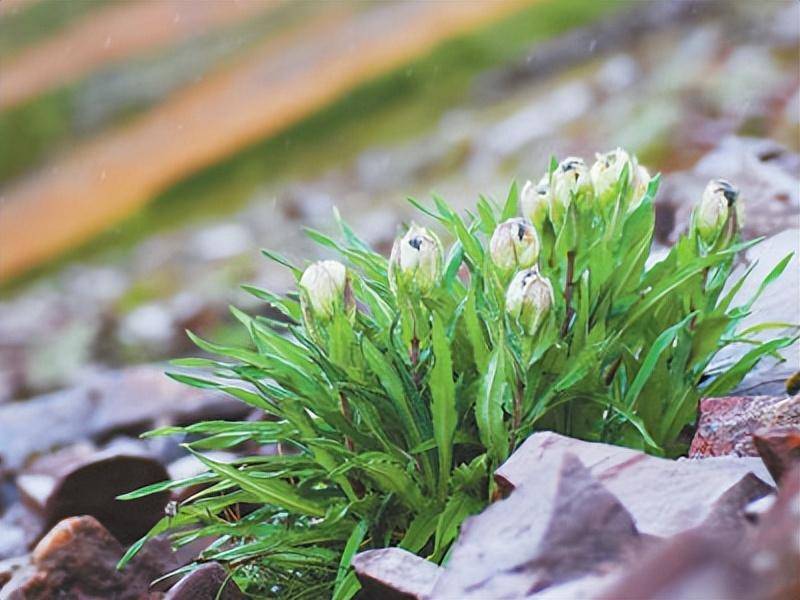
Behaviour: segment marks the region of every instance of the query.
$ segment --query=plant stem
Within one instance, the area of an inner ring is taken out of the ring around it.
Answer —
[[[347,476],[347,480],[351,486],[356,497],[360,499],[364,494],[364,486],[359,480],[351,476]],[[351,412],[349,403],[344,393],[340,392],[340,407],[342,414],[346,421],[351,422]],[[351,452],[353,452],[355,448],[353,440],[348,436],[344,436],[345,447]]]
[[[340,408],[343,416],[346,421],[350,422],[351,418],[351,413],[348,401],[344,394],[345,393],[340,392]],[[354,449],[354,445],[353,441],[349,436],[345,436],[345,445],[348,450],[352,452]]]
[[[574,274],[575,250],[570,250],[567,254],[567,271],[564,296],[565,300],[566,310],[565,318],[561,328],[561,336],[563,339],[567,335],[572,316],[574,312],[571,306],[574,282],[573,283]]]
[[[415,334],[411,341],[411,346],[409,354],[410,359],[412,367],[416,367],[418,363],[419,359],[420,347],[420,341]]]
[[[612,364],[607,373],[604,382],[606,386],[610,385],[614,378],[622,362],[622,356],[619,356]]]
[[[513,452],[516,447],[517,432],[521,424],[522,412],[522,399],[524,391],[524,385],[521,377],[518,376],[515,390],[514,391],[514,397],[512,423],[512,432],[510,444],[510,451]]]

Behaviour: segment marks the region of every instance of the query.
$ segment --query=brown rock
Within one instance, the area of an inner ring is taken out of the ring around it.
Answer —
[[[387,548],[385,549],[369,550],[358,554],[353,558],[352,565],[362,587],[362,595],[365,600],[422,600],[428,597],[442,569],[435,564],[400,548]]]
[[[116,500],[117,496],[144,486],[169,479],[166,469],[158,462],[149,456],[118,452],[113,449],[95,453],[85,447],[66,450],[44,458],[34,464],[16,479],[23,500],[42,515],[45,531],[67,516],[92,515],[99,521],[122,543],[130,543],[145,534],[162,516],[170,494],[165,492],[130,501]]]
[[[468,599],[524,597],[549,587],[575,580],[585,575],[606,573],[640,548],[642,542],[631,515],[617,499],[591,475],[575,455],[566,452],[559,467],[542,469],[537,480],[524,483],[506,499],[495,503],[481,514],[465,521],[459,538],[451,552],[450,560],[436,583],[431,598],[436,599]]]
[[[4,470],[17,471],[32,455],[87,439],[109,439],[118,431],[136,433],[150,429],[154,422],[184,423],[213,418],[243,419],[249,411],[248,405],[213,391],[196,389],[176,382],[165,376],[161,366],[140,366],[105,373],[80,386],[31,399],[23,403],[0,405],[0,461]]]
[[[752,434],[758,428],[796,424],[800,425],[800,395],[790,398],[779,396],[734,396],[702,399],[700,405],[700,415],[697,429],[689,453],[690,457],[698,457],[732,455],[741,456],[759,456],[753,441]]]
[[[116,565],[123,553],[123,548],[115,538],[92,516],[65,518],[41,540],[32,553],[28,567],[19,569],[0,592],[0,597],[16,600],[48,600],[55,598],[138,600],[150,598],[149,583],[161,574],[178,566],[168,547],[162,543],[148,544],[129,564],[124,570],[117,570]]]
[[[604,600],[615,600],[619,598],[724,598],[728,600],[786,600],[800,597],[800,523],[800,466],[784,474],[784,482],[773,504],[758,520],[758,526],[751,529],[746,536],[734,543],[715,534],[713,530],[705,525],[671,538],[628,569],[618,581],[606,589],[599,597]]]
[[[773,505],[759,520],[759,525],[755,533],[753,543],[746,549],[749,565],[764,589],[763,597],[773,600],[800,598],[800,529],[800,465],[795,463],[790,470],[783,473],[780,489]]]
[[[742,484],[747,488],[760,489],[764,495],[770,488],[763,484],[772,480],[759,459],[727,457],[678,461],[656,458],[635,450],[603,444],[586,442],[549,432],[541,432],[533,435],[496,471],[495,478],[503,489],[508,491],[527,482],[535,484],[559,462],[565,453],[574,453],[589,469],[592,475],[630,511],[640,532],[661,537],[668,537],[701,524],[717,509],[720,498],[743,480],[760,479]]]
[[[246,597],[239,589],[223,567],[218,563],[213,562],[204,564],[185,576],[164,595],[164,600],[238,600]]]
[[[753,432],[753,442],[759,454],[775,480],[779,482],[784,475],[795,464],[800,464],[800,427],[783,427],[763,428]]]
[[[755,594],[757,586],[748,573],[745,560],[735,547],[704,535],[700,530],[693,530],[676,536],[650,554],[619,581],[612,585],[596,598],[608,600],[649,598],[653,599],[716,598],[728,600],[753,600],[760,597]]]

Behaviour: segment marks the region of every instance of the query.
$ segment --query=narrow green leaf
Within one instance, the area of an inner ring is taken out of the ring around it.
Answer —
[[[320,517],[325,515],[325,509],[316,502],[304,497],[297,493],[294,487],[282,481],[273,479],[267,480],[253,477],[233,466],[212,460],[203,455],[188,448],[193,455],[210,469],[215,472],[240,486],[244,490],[254,494],[263,502],[276,505],[301,514]]]
[[[492,352],[487,371],[483,378],[483,382],[476,401],[475,412],[480,438],[488,453],[498,465],[507,454],[509,444],[508,437],[503,418],[503,405],[508,386],[504,380],[504,351],[502,344]]]
[[[362,519],[353,529],[346,543],[340,559],[337,575],[334,586],[333,598],[336,600],[347,597],[345,593],[347,588],[351,586],[346,585],[347,577],[352,559],[357,552],[368,530],[368,522]]]
[[[432,399],[431,409],[433,422],[434,437],[437,443],[439,463],[439,493],[442,498],[447,492],[447,486],[449,479],[452,459],[453,437],[455,433],[457,417],[455,394],[455,385],[453,381],[452,364],[452,358],[449,345],[443,326],[439,317],[433,316],[432,339],[434,362],[429,381]]]

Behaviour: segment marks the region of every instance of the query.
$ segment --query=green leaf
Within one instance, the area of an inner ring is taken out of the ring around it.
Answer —
[[[476,401],[475,410],[476,419],[480,438],[490,457],[498,464],[506,457],[509,445],[508,434],[503,419],[503,405],[508,387],[504,380],[504,350],[502,344],[492,352],[487,371],[483,378],[483,382]]]
[[[439,520],[440,512],[438,507],[431,506],[429,507],[420,507],[398,546],[409,551],[417,553],[426,545],[435,532]]]
[[[457,417],[455,394],[455,385],[453,381],[452,358],[448,341],[439,317],[433,316],[432,339],[434,362],[429,381],[432,399],[431,410],[432,414],[434,437],[437,444],[439,463],[439,491],[441,498],[446,494],[450,473],[452,459],[453,439],[455,433]]]
[[[462,313],[463,318],[470,344],[472,348],[475,364],[480,372],[485,372],[489,361],[489,350],[486,343],[476,308],[476,292],[474,287],[471,287],[465,300],[464,309]]]
[[[381,385],[388,395],[399,415],[405,431],[412,443],[419,443],[422,437],[416,423],[409,403],[405,393],[402,381],[392,365],[386,358],[365,336],[362,340],[362,349],[365,360]]]
[[[516,181],[513,181],[508,194],[501,216],[500,220],[505,221],[518,215],[519,211],[519,189]]]
[[[356,554],[368,530],[368,524],[365,520],[361,520],[353,529],[346,543],[340,559],[334,587],[333,598],[335,600],[353,597],[352,594],[348,595],[348,593],[357,591],[357,587],[353,589],[353,582],[347,578],[353,556]]]
[[[762,358],[782,348],[788,347],[797,340],[796,336],[774,339],[759,345],[748,352],[743,356],[723,374],[718,377],[703,391],[703,395],[712,397],[723,395],[733,390],[755,366]]]
[[[681,330],[695,317],[696,313],[692,313],[681,321],[663,331],[653,343],[650,347],[635,377],[627,391],[622,404],[632,410],[635,410],[635,405],[640,393],[647,382],[663,352],[672,344],[679,331]]]
[[[230,465],[214,461],[199,453],[188,448],[193,455],[210,469],[219,475],[237,484],[242,489],[255,495],[263,502],[276,505],[301,514],[320,517],[325,515],[325,511],[322,505],[297,493],[294,487],[282,481],[273,479],[267,480],[256,478],[239,469]]]
[[[455,538],[462,523],[469,516],[477,513],[484,507],[484,503],[471,495],[463,492],[456,492],[449,499],[437,522],[434,549],[432,557],[434,561],[440,561],[452,542]]]

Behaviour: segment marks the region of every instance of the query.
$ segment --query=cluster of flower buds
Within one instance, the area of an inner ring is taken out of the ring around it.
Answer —
[[[530,267],[535,264],[539,257],[540,245],[538,235],[534,226],[523,218],[512,218],[498,225],[494,232],[490,241],[490,255],[495,265],[506,273]]]
[[[322,324],[329,322],[337,312],[343,312],[350,320],[354,319],[356,308],[355,299],[346,267],[338,261],[326,260],[310,264],[303,273],[299,282],[300,295],[303,312],[307,319],[312,317],[314,322]]]
[[[430,293],[439,282],[442,272],[442,246],[437,236],[423,227],[413,224],[405,235],[394,242],[389,262],[389,283],[395,295],[401,290],[412,291],[424,296]]]
[[[596,155],[596,162],[589,168],[581,158],[569,157],[561,161],[552,173],[544,176],[537,185],[529,180],[522,189],[520,200],[523,215],[540,231],[548,216],[556,227],[560,226],[570,206],[574,201],[579,209],[605,211],[615,203],[620,192],[624,173],[627,179],[625,183],[628,191],[625,200],[627,209],[631,211],[638,207],[646,194],[651,178],[647,169],[637,163],[637,159],[618,147],[610,152]]]
[[[541,275],[536,267],[518,272],[510,283],[506,295],[506,311],[522,328],[529,335],[535,335],[551,310],[554,300],[553,288],[549,280]]]
[[[729,229],[729,237],[733,236],[743,224],[743,215],[742,204],[739,200],[739,190],[727,181],[720,178],[709,182],[705,189],[700,203],[695,212],[694,219],[694,226],[698,236],[707,246],[713,245],[724,230]]]

